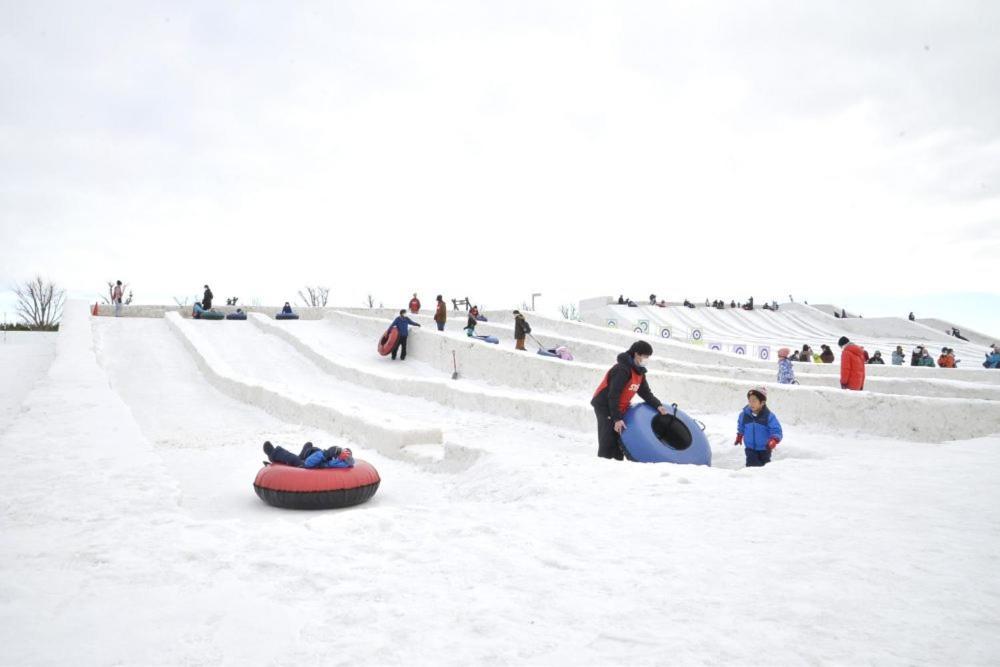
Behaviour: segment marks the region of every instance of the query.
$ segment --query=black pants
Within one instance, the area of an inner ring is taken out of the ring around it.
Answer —
[[[598,440],[599,444],[598,453],[598,457],[619,460],[624,460],[624,452],[621,444],[619,435],[614,430],[613,423],[607,410],[603,410],[598,407],[594,407],[598,425]]]
[[[406,354],[407,336],[399,336],[391,352],[391,359],[395,360],[397,355],[397,351],[400,351],[400,360],[405,360]]]
[[[762,467],[771,461],[771,450],[756,450],[748,448],[745,448],[746,460],[746,467]]]
[[[306,458],[318,449],[310,443],[306,443],[298,456],[280,446],[275,447],[273,452],[268,458],[273,462],[280,463],[295,467],[304,467]]]

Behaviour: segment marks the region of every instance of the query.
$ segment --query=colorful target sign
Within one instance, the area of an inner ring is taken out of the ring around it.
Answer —
[[[645,333],[641,327],[637,326],[634,329],[634,333],[641,334]]]
[[[670,338],[671,336],[671,330],[667,327],[663,327],[660,331],[660,336],[663,338]]]
[[[723,351],[723,344],[719,342],[708,342],[708,349],[716,351]]]
[[[757,355],[760,360],[769,360],[771,355],[771,351],[769,346],[758,346],[757,351]]]
[[[638,320],[637,324],[642,333],[648,333],[649,329],[649,320]]]
[[[608,319],[607,322],[607,326],[610,328],[617,328],[617,320],[613,319]]]
[[[691,338],[694,340],[701,340],[703,335],[701,330],[698,328],[696,328],[691,331]]]
[[[742,355],[746,355],[747,351],[747,345],[737,344],[732,346],[732,352],[736,354]]]

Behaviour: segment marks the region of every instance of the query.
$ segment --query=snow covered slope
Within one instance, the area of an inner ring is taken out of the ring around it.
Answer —
[[[595,385],[632,333],[529,316],[539,339],[573,342],[582,360],[568,363],[514,350],[507,319],[490,314],[500,346],[467,340],[453,321],[443,335],[427,327],[414,331],[406,363],[376,356],[374,347],[387,319],[331,310],[324,321],[194,322],[186,319],[88,318],[83,303],[70,303],[50,361],[0,437],[7,464],[0,527],[0,638],[5,664],[661,664],[789,664],[793,663],[990,664],[1000,659],[1000,591],[993,556],[1000,544],[1000,510],[993,471],[1000,463],[997,401],[980,399],[995,383],[902,374],[877,376],[900,391],[849,393],[827,385],[830,368],[807,374],[817,384],[773,389],[773,408],[785,423],[785,439],[764,469],[742,469],[742,451],[731,444],[745,390],[773,365],[670,341],[657,343],[650,377],[656,392],[698,410],[713,450],[713,468],[620,463],[598,459],[587,400]],[[288,512],[264,506],[250,488],[265,439],[296,449],[305,441],[348,446],[379,469],[384,483],[372,502],[342,512]],[[978,428],[987,437],[951,439]],[[451,380],[453,350],[461,378]],[[892,433],[873,421],[904,425]],[[922,418],[936,412],[946,428]]]

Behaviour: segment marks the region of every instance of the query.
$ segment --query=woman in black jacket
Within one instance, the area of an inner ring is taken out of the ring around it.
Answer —
[[[619,437],[626,427],[623,417],[636,393],[647,403],[653,406],[663,415],[668,413],[659,400],[651,391],[645,378],[646,369],[645,364],[652,352],[652,346],[646,341],[636,341],[627,351],[618,355],[616,364],[608,370],[592,398],[591,404],[595,411],[598,423],[599,457],[620,460],[624,459],[624,452]]]

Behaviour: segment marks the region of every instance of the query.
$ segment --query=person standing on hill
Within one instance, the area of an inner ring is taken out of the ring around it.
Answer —
[[[405,362],[407,350],[408,327],[413,326],[420,327],[421,325],[407,317],[405,309],[399,311],[399,314],[390,325],[390,329],[396,328],[398,333],[397,340],[391,352],[391,359],[395,360],[397,355],[397,351],[400,351],[400,360]]]
[[[846,389],[859,391],[863,390],[866,373],[866,369],[863,348],[850,342],[846,336],[842,336],[837,342],[841,350],[841,366],[840,381],[842,389]]]
[[[204,287],[204,293],[202,302],[202,306],[204,310],[211,310],[212,305],[212,301],[214,296],[211,290],[207,284]]]
[[[519,310],[514,310],[514,327],[515,349],[525,351],[525,336],[531,332],[531,328],[524,317]]]
[[[112,302],[114,306],[115,317],[119,317],[121,312],[123,295],[122,281],[118,280],[112,291]]]
[[[421,303],[415,292],[412,299],[409,302],[409,308],[411,313],[416,314],[418,313],[421,307]]]
[[[646,371],[645,364],[653,351],[651,345],[645,341],[635,341],[628,350],[617,356],[617,363],[606,372],[591,401],[598,423],[598,457],[619,460],[624,460],[624,452],[619,437],[626,428],[624,416],[630,405],[633,397],[637,394],[647,403],[657,409],[660,414],[667,415],[668,411],[651,391],[645,377]]]
[[[436,308],[434,318],[438,331],[444,331],[445,325],[447,318],[447,310],[445,302],[443,299],[442,295],[438,294],[436,298]]]

